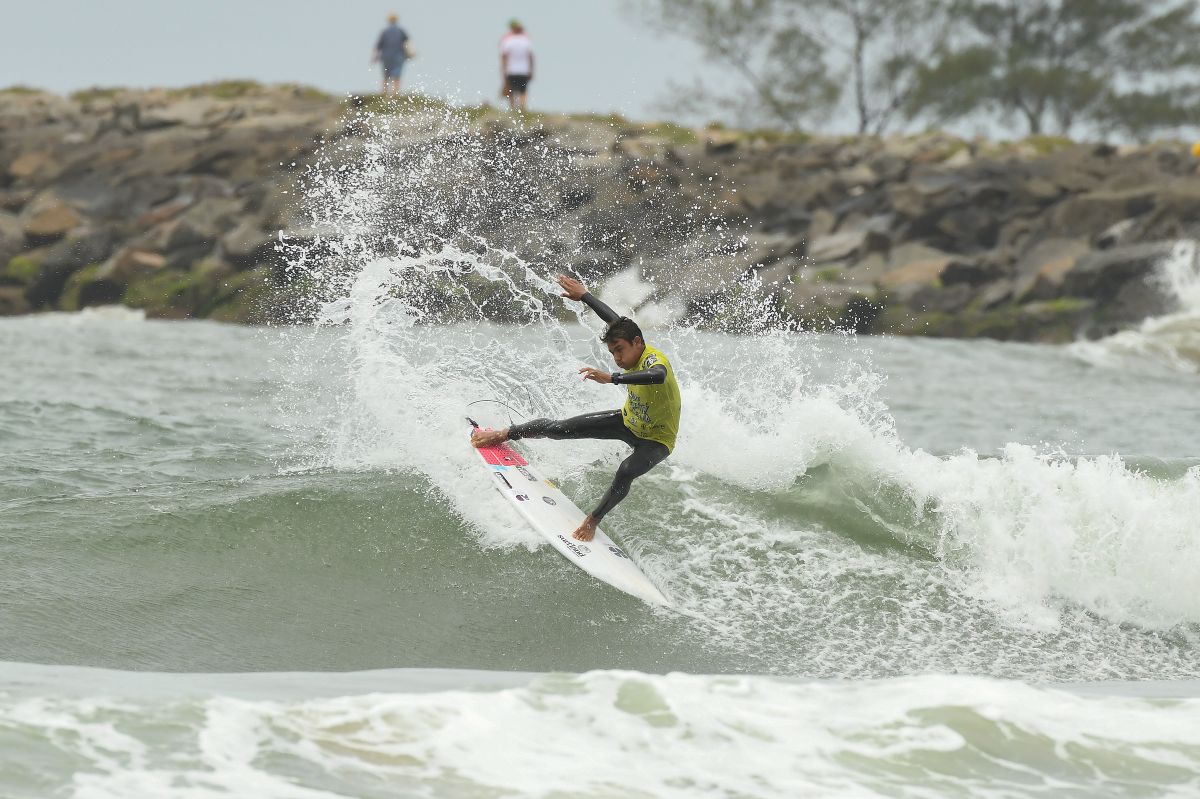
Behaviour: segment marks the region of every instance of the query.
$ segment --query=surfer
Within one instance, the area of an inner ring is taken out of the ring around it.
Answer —
[[[633,480],[643,475],[669,455],[675,444],[681,409],[680,395],[672,366],[663,353],[645,343],[641,330],[633,320],[621,316],[587,291],[581,282],[565,275],[558,275],[558,281],[568,299],[584,302],[608,325],[601,337],[618,366],[629,371],[612,373],[590,367],[582,367],[578,370],[585,380],[628,386],[628,396],[623,409],[590,413],[562,420],[537,419],[500,430],[474,431],[471,440],[475,447],[490,447],[506,441],[524,438],[577,439],[583,438],[620,440],[632,447],[633,451],[619,466],[612,484],[597,506],[572,534],[579,541],[591,541],[598,525],[608,512],[627,496]]]

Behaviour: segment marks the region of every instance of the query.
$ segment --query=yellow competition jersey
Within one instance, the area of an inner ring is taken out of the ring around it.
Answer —
[[[624,425],[638,437],[662,443],[673,451],[678,431],[681,409],[681,397],[672,366],[669,361],[659,350],[647,345],[637,364],[631,371],[645,370],[660,364],[665,367],[667,374],[666,382],[658,385],[625,385],[629,396],[622,412]]]

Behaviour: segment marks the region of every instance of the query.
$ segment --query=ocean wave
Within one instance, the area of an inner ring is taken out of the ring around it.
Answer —
[[[328,797],[517,795],[535,797],[641,797],[950,796],[1186,796],[1200,789],[1200,732],[1194,722],[1200,707],[1195,683],[1178,686],[1167,699],[1140,685],[1078,692],[987,678],[932,675],[859,683],[799,682],[752,676],[732,677],[604,671],[580,674],[510,675],[442,672],[285,675],[144,675],[9,664],[0,670],[1,788],[10,797],[57,794],[92,797]],[[83,697],[72,696],[72,684],[87,682]],[[1122,697],[1125,687],[1143,695]]]

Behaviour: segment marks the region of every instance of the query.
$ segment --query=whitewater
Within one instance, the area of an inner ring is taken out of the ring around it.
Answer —
[[[1173,315],[1102,341],[1058,347],[987,342],[865,338],[795,331],[751,291],[705,311],[742,320],[739,335],[689,320],[636,269],[592,282],[606,302],[646,320],[647,335],[676,365],[685,409],[676,452],[643,479],[605,524],[677,606],[655,609],[585,576],[543,544],[495,492],[466,447],[463,416],[469,406],[499,421],[619,407],[621,389],[579,381],[577,367],[609,364],[595,317],[558,297],[546,252],[486,236],[471,211],[498,165],[488,153],[408,151],[386,135],[349,170],[332,162],[307,177],[317,240],[284,245],[291,275],[308,288],[296,324],[254,329],[199,322],[158,322],[118,308],[0,320],[5,373],[0,399],[0,795],[18,797],[395,797],[1193,796],[1200,791],[1200,537],[1200,430],[1196,426],[1195,246],[1182,243],[1160,274],[1180,299]],[[583,508],[601,496],[623,451],[612,442],[521,442]],[[446,222],[446,202],[467,210]]]

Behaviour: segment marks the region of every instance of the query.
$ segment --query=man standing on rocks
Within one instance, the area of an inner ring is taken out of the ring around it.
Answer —
[[[388,16],[388,26],[381,32],[371,58],[371,65],[380,61],[382,68],[382,85],[381,92],[385,95],[396,96],[400,94],[400,78],[402,69],[407,58],[407,44],[410,36],[398,25],[398,16],[393,13]]]
[[[623,317],[590,293],[581,282],[565,275],[559,275],[558,280],[566,298],[587,304],[608,325],[601,338],[618,366],[627,371],[610,373],[590,366],[578,369],[584,380],[626,386],[628,395],[623,409],[588,413],[563,420],[537,419],[501,430],[477,430],[472,433],[471,443],[477,447],[491,447],[506,441],[527,438],[619,440],[634,450],[619,466],[611,486],[599,503],[572,534],[577,541],[591,541],[600,522],[608,512],[627,496],[633,480],[643,475],[667,457],[675,446],[681,412],[681,398],[673,367],[663,353],[644,342],[640,328],[633,320]]]
[[[525,111],[527,107],[527,91],[529,82],[533,79],[534,65],[534,58],[531,41],[518,20],[512,19],[509,24],[510,30],[500,41],[500,56],[502,80],[501,95],[508,97],[510,109]]]

